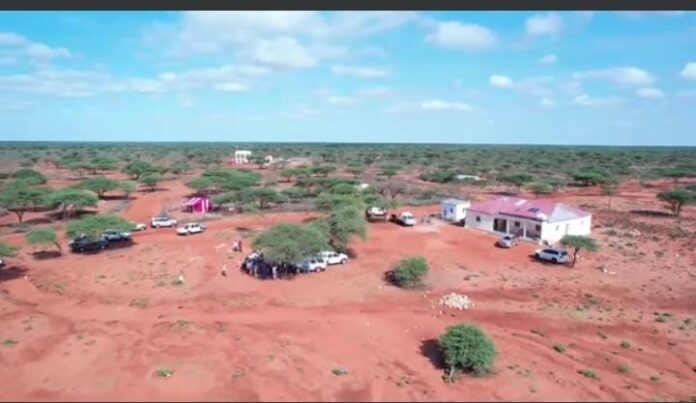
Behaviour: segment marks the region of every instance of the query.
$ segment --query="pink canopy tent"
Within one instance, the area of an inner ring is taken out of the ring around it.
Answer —
[[[205,213],[211,211],[213,207],[212,202],[206,197],[193,197],[185,203],[183,205],[184,210],[188,212],[192,212]]]

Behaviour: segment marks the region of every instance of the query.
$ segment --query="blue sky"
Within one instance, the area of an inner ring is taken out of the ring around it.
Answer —
[[[221,12],[0,12],[0,140],[163,141],[268,141],[504,143],[650,145],[696,145],[696,12]]]

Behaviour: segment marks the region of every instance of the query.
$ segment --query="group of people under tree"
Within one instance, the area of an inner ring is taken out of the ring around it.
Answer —
[[[302,268],[295,264],[283,262],[279,263],[269,262],[266,261],[261,253],[254,252],[246,257],[241,265],[241,269],[247,274],[259,279],[265,280],[268,279],[290,279],[303,272]]]

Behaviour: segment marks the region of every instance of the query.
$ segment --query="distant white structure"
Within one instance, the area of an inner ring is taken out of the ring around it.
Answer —
[[[360,190],[363,191],[370,187],[371,186],[367,183],[361,183],[355,186]]]
[[[272,164],[274,162],[274,158],[273,156],[269,154],[270,155],[266,155],[264,158],[266,164]]]
[[[441,202],[441,218],[447,221],[454,222],[463,222],[466,216],[466,210],[470,207],[471,203],[470,201],[451,198],[450,199],[446,199]]]
[[[252,153],[251,151],[245,150],[236,150],[234,154],[235,160],[235,164],[245,164],[249,163],[249,157],[251,157]]]
[[[474,175],[460,174],[456,176],[456,179],[461,181],[466,180],[471,180],[478,181],[482,180],[482,178],[476,175]]]
[[[528,200],[511,197],[501,197],[484,202],[475,203],[469,207],[465,220],[465,226],[482,230],[503,234],[514,234],[526,239],[536,241],[540,243],[544,241],[553,244],[561,240],[565,234],[587,236],[591,234],[591,213],[561,203],[557,203],[550,200]]]

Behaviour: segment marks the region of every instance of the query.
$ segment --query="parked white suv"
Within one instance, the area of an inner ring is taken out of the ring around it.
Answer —
[[[347,263],[349,257],[345,254],[332,251],[323,251],[318,254],[318,257],[322,258],[326,261],[328,265],[343,264]]]
[[[178,223],[176,219],[171,218],[167,217],[153,217],[151,221],[151,227],[154,228],[169,227],[173,227],[177,226]]]
[[[537,250],[534,255],[538,260],[542,260],[549,261],[555,263],[566,263],[570,261],[570,257],[567,251],[559,249],[547,248]]]
[[[307,272],[315,272],[322,271],[326,270],[327,266],[327,261],[320,257],[310,258],[305,260],[301,264],[302,271]]]
[[[188,235],[192,234],[201,233],[206,229],[205,225],[204,225],[200,223],[188,223],[181,227],[176,230],[177,234],[182,235]]]

